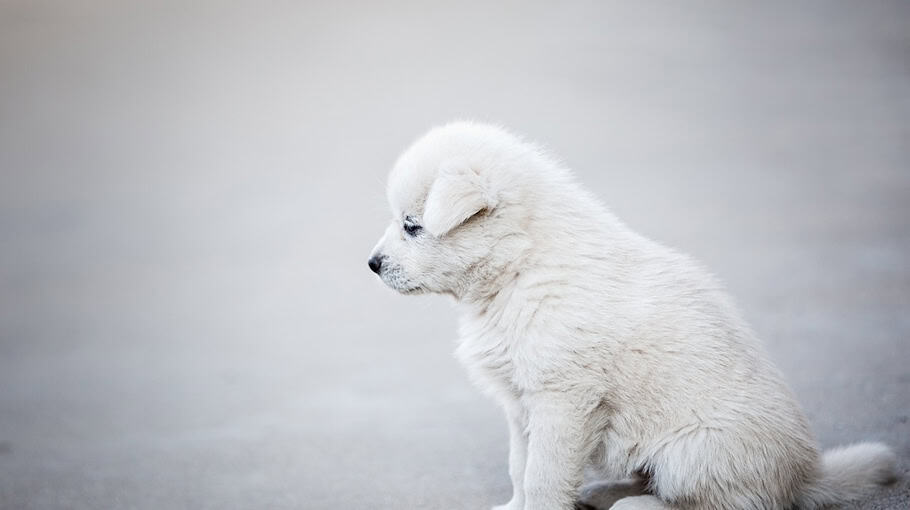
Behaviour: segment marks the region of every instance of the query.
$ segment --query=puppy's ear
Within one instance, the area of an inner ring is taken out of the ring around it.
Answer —
[[[492,208],[494,204],[489,197],[481,178],[473,169],[465,165],[449,165],[441,168],[429,191],[423,214],[423,227],[434,236],[438,237],[443,235],[480,211],[484,209]]]

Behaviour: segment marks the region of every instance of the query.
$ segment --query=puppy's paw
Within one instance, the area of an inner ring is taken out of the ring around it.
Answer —
[[[523,507],[517,505],[513,500],[506,504],[494,506],[491,510],[523,510]]]
[[[609,510],[670,510],[670,507],[655,496],[647,495],[642,496],[627,497],[619,500]]]
[[[599,510],[605,510],[609,509],[619,500],[632,496],[637,496],[645,494],[645,485],[641,480],[631,479],[630,480],[614,481],[599,481],[585,485],[581,489],[579,495],[579,502],[585,505],[589,508],[593,508]]]

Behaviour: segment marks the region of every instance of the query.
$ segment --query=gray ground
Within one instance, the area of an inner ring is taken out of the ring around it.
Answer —
[[[709,2],[528,4],[327,3],[137,4],[3,0],[0,11],[0,507],[12,509],[484,508],[508,499],[506,428],[496,408],[471,388],[451,355],[455,316],[446,298],[397,296],[382,287],[365,268],[367,255],[388,219],[382,181],[398,151],[425,128],[458,116],[498,121],[547,143],[632,227],[697,256],[724,279],[797,392],[824,447],[868,438],[893,444],[906,474],[910,463],[910,4],[904,2]],[[909,508],[910,486],[904,480],[861,509]]]

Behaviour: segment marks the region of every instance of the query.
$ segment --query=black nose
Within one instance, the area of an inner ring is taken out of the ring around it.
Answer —
[[[381,255],[374,255],[369,259],[368,264],[370,268],[374,273],[379,274],[382,266],[382,261],[384,257]]]

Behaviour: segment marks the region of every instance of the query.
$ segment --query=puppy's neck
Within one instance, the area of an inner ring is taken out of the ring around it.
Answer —
[[[512,296],[516,287],[520,272],[514,269],[511,269],[506,271],[487,284],[475,286],[470,289],[464,294],[460,296],[456,295],[456,299],[474,314],[481,315],[485,315],[492,310],[497,308],[500,303],[508,302]]]
[[[498,302],[509,299],[515,287],[521,273],[521,268],[525,265],[532,245],[526,235],[516,235],[504,242],[511,244],[511,249],[507,251],[513,255],[509,259],[500,261],[486,260],[490,265],[478,264],[470,271],[465,280],[465,285],[452,293],[457,301],[467,306],[476,313],[483,314]]]

